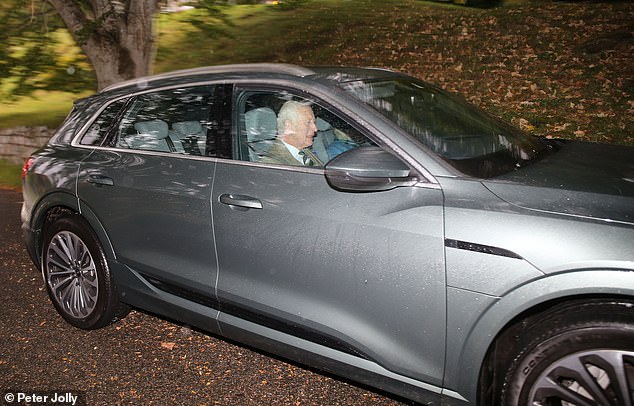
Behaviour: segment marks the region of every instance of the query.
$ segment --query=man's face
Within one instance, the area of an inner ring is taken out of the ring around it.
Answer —
[[[299,149],[310,147],[313,143],[313,139],[317,130],[315,123],[315,118],[310,106],[302,106],[297,112],[295,119],[291,120],[287,120],[286,129],[284,133],[284,141],[289,144],[294,146]]]

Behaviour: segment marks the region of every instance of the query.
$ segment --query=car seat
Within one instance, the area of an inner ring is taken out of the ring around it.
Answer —
[[[271,109],[267,107],[261,107],[248,111],[245,115],[245,122],[247,137],[247,144],[249,148],[249,157],[250,161],[259,161],[260,157],[266,153],[274,141],[277,135],[277,118],[275,112]]]
[[[335,135],[334,131],[332,127],[328,122],[318,116],[315,121],[315,124],[317,128],[317,132],[313,140],[312,150],[317,156],[321,162],[328,162],[329,158],[327,150],[329,145],[335,141]]]
[[[198,155],[205,151],[206,145],[206,128],[198,121],[185,121],[181,122],[176,122],[172,124],[172,136],[175,143],[178,142],[182,144],[184,149],[187,153]],[[198,151],[193,150],[194,147],[198,147]]]
[[[126,141],[130,148],[137,149],[155,151],[164,151],[166,152],[175,151],[175,147],[169,138],[168,125],[165,121],[157,119],[155,120],[134,123],[134,127],[137,132],[137,134],[128,137]]]

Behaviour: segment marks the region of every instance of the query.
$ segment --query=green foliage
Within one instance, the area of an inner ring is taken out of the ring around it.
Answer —
[[[277,5],[279,10],[290,10],[298,8],[307,3],[307,1],[305,0],[282,0],[284,1],[280,1]]]
[[[238,5],[253,5],[260,4],[261,2],[261,0],[234,0],[233,2],[229,0],[225,0],[223,3],[227,5],[233,4]]]
[[[231,37],[230,32],[225,28],[232,25],[231,19],[222,11],[227,8],[223,6],[224,1],[216,0],[200,0],[195,3],[195,8],[187,13],[183,13],[184,17],[181,21],[189,24],[203,36],[207,38],[226,37]]]
[[[9,102],[4,100],[0,106],[0,128],[9,128],[28,125],[29,126],[45,126],[49,128],[56,128],[64,119],[72,107],[73,100],[87,95],[91,92],[78,93],[47,91],[37,91],[28,96],[16,96],[14,100]]]
[[[43,0],[3,0],[3,4],[0,8],[0,43],[0,96],[7,98],[30,94],[37,90],[61,90],[79,92],[94,87],[94,76],[84,56],[74,44],[60,19],[48,3]]]

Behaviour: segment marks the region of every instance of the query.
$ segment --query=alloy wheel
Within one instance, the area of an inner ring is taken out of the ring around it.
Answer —
[[[568,355],[554,363],[541,374],[534,384],[529,397],[531,405],[536,406],[559,405],[563,406],[608,405],[631,405],[634,397],[634,351],[606,350],[591,350]]]
[[[72,317],[81,318],[89,316],[95,308],[99,292],[99,286],[97,272],[94,260],[85,243],[74,233],[67,231],[59,231],[51,240],[47,248],[45,266],[47,271],[45,277],[54,298],[63,310]]]

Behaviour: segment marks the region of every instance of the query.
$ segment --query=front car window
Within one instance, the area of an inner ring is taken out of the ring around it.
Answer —
[[[343,83],[342,87],[349,93],[374,108],[460,171],[470,176],[488,178],[509,172],[536,159],[539,154],[547,149],[547,145],[537,138],[531,137],[491,116],[464,101],[428,84],[409,77],[401,76],[387,79],[357,80]]]
[[[239,119],[238,137],[235,147],[236,159],[267,164],[322,167],[335,156],[370,141],[346,120],[318,101],[313,99],[283,91],[245,89],[237,94],[236,103]]]

